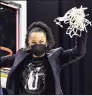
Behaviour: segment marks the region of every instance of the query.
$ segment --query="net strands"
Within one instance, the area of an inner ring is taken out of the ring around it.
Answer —
[[[56,24],[63,28],[63,25],[61,25],[62,20],[65,24],[69,24],[69,27],[67,28],[66,35],[67,33],[70,37],[71,38],[75,35],[79,36],[80,38],[81,36],[82,31],[86,31],[87,32],[86,26],[90,25],[91,27],[92,25],[92,24],[88,19],[84,18],[90,14],[88,14],[86,15],[84,11],[88,9],[87,7],[83,8],[82,6],[79,8],[77,8],[75,7],[71,9],[67,12],[65,14],[63,17],[57,17],[54,21]]]

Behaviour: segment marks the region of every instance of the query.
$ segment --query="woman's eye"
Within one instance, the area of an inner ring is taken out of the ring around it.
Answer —
[[[37,44],[34,42],[32,42],[32,44]]]
[[[41,43],[43,43],[43,41],[38,42]]]

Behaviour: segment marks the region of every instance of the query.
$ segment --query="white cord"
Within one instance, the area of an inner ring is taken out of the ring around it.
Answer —
[[[85,17],[89,15],[90,14],[85,15],[84,10],[89,9],[87,8],[88,7],[84,8],[81,6],[82,7],[78,8],[75,7],[71,9],[67,12],[65,14],[63,17],[57,17],[54,21],[54,22],[63,28],[63,27],[64,26],[59,23],[63,21],[65,24],[69,24],[69,27],[67,28],[66,35],[67,33],[70,37],[71,38],[75,35],[79,36],[80,38],[81,36],[82,31],[86,31],[87,32],[86,26],[88,25],[92,26],[91,22],[87,19]],[[80,34],[78,34],[78,29],[80,32]]]

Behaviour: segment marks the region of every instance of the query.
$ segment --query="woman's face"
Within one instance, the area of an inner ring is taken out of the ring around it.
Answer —
[[[29,47],[33,46],[31,45],[39,44],[43,44],[47,46],[47,41],[46,36],[44,32],[33,32],[29,35],[28,40]]]

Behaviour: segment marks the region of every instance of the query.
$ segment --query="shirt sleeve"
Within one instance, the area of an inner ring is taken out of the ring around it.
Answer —
[[[63,65],[66,65],[74,62],[78,60],[85,55],[86,51],[86,47],[87,37],[87,33],[86,32],[82,32],[82,36],[81,37],[77,37],[76,40],[75,47],[71,49],[65,50],[63,50],[62,54],[61,52],[62,59],[61,57]]]
[[[15,54],[11,56],[4,56],[0,58],[0,68],[3,67],[11,67],[13,65],[15,58]]]

